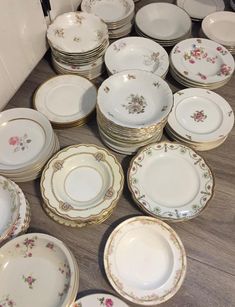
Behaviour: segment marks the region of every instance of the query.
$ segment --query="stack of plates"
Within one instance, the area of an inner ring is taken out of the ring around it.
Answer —
[[[93,79],[101,75],[104,69],[103,56],[109,44],[107,25],[98,17],[92,14],[80,12],[72,12],[63,14],[57,17],[49,27],[47,31],[47,36],[52,52],[52,61],[56,72],[63,74],[67,73],[80,75],[89,79]]]
[[[1,285],[0,290],[1,306],[12,306],[27,307],[25,306],[44,307],[58,306],[65,307],[70,306],[75,301],[79,285],[79,269],[75,258],[67,247],[59,240],[51,236],[39,233],[31,233],[15,238],[4,245],[0,250],[0,275]],[[14,279],[14,286],[11,284]]]
[[[164,48],[157,43],[149,39],[140,37],[126,37],[128,38],[123,38],[111,44],[108,48],[105,54],[105,64],[109,75],[126,70],[133,69],[138,69],[142,70],[149,71],[163,78],[164,79],[168,71],[169,65],[169,58],[167,53]]]
[[[35,109],[44,114],[49,120],[55,128],[66,128],[83,125],[88,122],[91,117],[93,116],[95,108],[97,96],[97,89],[90,81],[82,77],[74,75],[61,75],[50,79],[43,83],[37,90],[33,100]]]
[[[81,298],[74,303],[71,307],[102,307],[100,306],[109,307],[129,307],[129,306],[118,298],[112,295],[105,293],[97,293],[95,294],[91,294]]]
[[[127,35],[131,32],[133,23],[134,13],[135,6],[133,0],[83,0],[81,6],[82,11],[89,13],[92,13],[100,17],[106,24],[108,28],[109,38],[112,39],[116,39]]]
[[[191,36],[191,29],[192,25],[191,20],[187,13],[182,9],[173,4],[167,3],[151,3],[141,8],[137,13],[135,19],[135,27],[136,33],[140,35],[145,37],[150,38],[165,47],[172,46],[178,43],[178,42]]]
[[[104,255],[104,265],[107,277],[110,283],[117,292],[126,299],[137,305],[150,306],[156,306],[167,301],[178,292],[185,278],[187,262],[184,246],[175,231],[167,224],[157,219],[150,217],[141,216],[128,219],[117,226],[108,238],[105,248]]]
[[[212,173],[209,167],[203,158],[190,148],[178,143],[163,142],[159,144],[152,144],[147,146],[138,152],[131,162],[128,172],[128,185],[135,203],[143,210],[154,217],[165,220],[177,222],[184,221],[194,218],[200,214],[206,207],[213,195],[214,185],[214,181]]]
[[[11,239],[25,232],[29,226],[30,220],[30,207],[21,189],[12,181],[0,175],[0,197],[1,201],[0,212],[1,219],[0,220],[0,242]]]
[[[219,146],[225,141],[234,124],[234,115],[231,107],[226,100],[219,95],[211,91],[197,88],[191,88],[182,90],[174,94],[174,106],[168,118],[168,122],[166,126],[166,130],[169,136],[173,139],[200,151],[205,150],[209,150]]]
[[[139,70],[128,70],[113,75],[104,81],[98,90],[97,105],[97,119],[100,135],[104,143],[109,147],[115,151],[126,154],[132,154],[137,151],[140,147],[161,139],[164,126],[167,120],[168,115],[171,110],[173,103],[172,93],[167,83],[160,77],[152,73]]]
[[[191,38],[183,41],[177,44],[172,50],[170,56],[170,61],[171,73],[175,80],[187,87],[198,87],[210,89],[216,89],[226,84],[231,78],[234,71],[234,59],[228,50],[221,45],[211,40],[198,38]]]
[[[60,147],[58,139],[53,130],[49,121],[44,115],[37,111],[26,108],[15,108],[1,112],[0,121],[0,145],[1,149],[0,158],[0,173],[16,182],[24,182],[33,180],[40,176],[42,169],[47,161],[54,153],[58,151]]]
[[[227,12],[219,12],[213,13],[209,15],[203,20],[202,25],[202,30],[204,35],[210,39],[222,45],[233,54],[235,54],[235,13],[226,11]]]
[[[43,206],[47,214],[58,223],[73,227],[80,227],[88,225],[101,223],[110,216],[120,197],[122,192],[124,179],[121,165],[113,155],[103,148],[92,145],[80,144],[82,145],[73,145],[62,150],[55,155],[47,164],[43,172],[41,180],[41,192],[44,202]]]
[[[208,1],[194,0],[177,0],[177,6],[178,6],[186,11],[194,21],[200,21],[208,15],[214,12],[219,11],[223,11],[225,8],[224,0],[212,0]]]

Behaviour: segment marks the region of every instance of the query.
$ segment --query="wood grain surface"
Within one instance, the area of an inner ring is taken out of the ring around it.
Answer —
[[[216,184],[214,196],[206,210],[198,217],[193,220],[181,223],[171,224],[181,238],[186,250],[188,262],[188,268],[185,281],[179,292],[170,300],[162,305],[169,307],[211,307],[230,307],[235,306],[235,194],[234,190],[235,158],[235,132],[234,128],[225,143],[217,149],[202,153],[214,172]],[[140,211],[132,200],[126,184],[121,198],[111,217],[102,224],[91,226],[81,229],[74,229],[57,224],[46,215],[41,206],[42,200],[40,195],[39,180],[20,184],[31,205],[32,217],[30,232],[43,232],[54,236],[64,241],[76,257],[80,270],[80,283],[78,297],[100,291],[104,292],[115,293],[106,278],[103,266],[103,252],[106,241],[111,231],[122,221],[132,216],[145,214]],[[8,104],[6,108],[21,107],[32,107],[32,96],[37,87],[44,81],[55,74],[51,67],[49,53],[41,61]],[[84,127],[56,130],[62,148],[69,145],[81,143],[86,143],[104,146],[99,137],[95,118]],[[226,86],[215,91],[226,99],[234,109],[235,105],[235,75]],[[123,166],[125,176],[131,157],[114,153]],[[168,74],[166,79],[174,92],[183,87],[179,84]],[[193,34],[197,35],[200,25],[194,23]],[[147,3],[154,2],[142,0],[137,4],[137,8]],[[99,85],[103,78],[100,78],[94,82]],[[129,306],[138,306],[133,304]]]

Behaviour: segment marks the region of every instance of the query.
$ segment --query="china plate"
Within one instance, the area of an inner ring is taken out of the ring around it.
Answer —
[[[104,212],[113,208],[116,204],[121,195],[123,187],[123,172],[121,166],[117,160],[113,155],[103,148],[92,145],[80,144],[82,145],[72,145],[60,151],[49,161],[44,170],[41,179],[41,192],[45,203],[51,211],[58,215],[71,220],[78,220],[85,221],[99,217]]]
[[[234,70],[234,60],[232,56],[228,50],[224,47],[213,41],[207,39],[195,38],[187,39],[177,44],[172,50],[170,55],[170,59],[173,66],[175,70],[181,74],[186,76],[190,80],[198,82],[202,82],[206,84],[221,82],[229,78],[233,74]]]
[[[178,6],[185,10],[192,18],[197,19],[202,19],[213,12],[218,11],[222,11],[225,9],[225,5],[223,0],[208,0],[204,1],[198,0],[177,0],[177,6]]]
[[[216,12],[209,15],[205,18],[204,19],[202,23],[202,29],[205,35],[210,39],[215,41],[220,44],[231,47],[235,47],[235,13],[226,11],[227,12]]]
[[[43,307],[67,307],[72,303],[76,296],[78,288],[78,281],[75,290],[74,288],[78,272],[70,253],[66,246],[60,241],[52,236],[36,233],[23,235],[12,240],[5,244],[0,250],[0,277],[1,281],[0,294],[0,304],[8,306],[15,306],[23,307],[28,306]],[[11,305],[8,303],[12,301]]]
[[[224,98],[213,92],[205,89],[193,88],[188,88],[180,91],[174,94],[174,106],[168,118],[168,123],[173,130],[182,137],[194,142],[210,142],[222,139],[227,136],[233,127],[234,123],[234,114],[232,108]]]
[[[137,26],[142,32],[150,37],[155,39],[166,40],[173,40],[185,35],[191,28],[191,20],[187,13],[182,9],[173,4],[167,3],[152,3],[142,7],[137,13],[135,19]]]
[[[119,40],[110,45],[105,54],[105,63],[109,71],[113,74],[124,70],[133,69],[138,69],[142,70],[149,71],[161,77],[165,75],[169,67],[169,60],[167,52],[157,43],[149,39],[138,37],[128,37]]]
[[[97,103],[99,109],[105,116],[108,119],[116,124],[127,127],[134,128],[140,128],[156,124],[164,119],[170,112],[173,104],[172,93],[167,83],[157,75],[149,72],[138,70],[129,70],[120,72],[111,76],[103,82],[98,90]]]
[[[108,30],[106,24],[98,17],[92,14],[81,12],[69,12],[61,15],[57,17],[49,27],[47,31],[47,37],[50,43],[57,49],[61,51],[68,52],[74,52],[76,53],[89,51],[99,47],[104,40],[108,39]]]
[[[128,300],[134,303],[146,306],[155,306],[166,301],[176,294],[183,282],[186,272],[186,254],[182,243],[179,237],[171,227],[158,219],[142,216],[131,218],[123,222],[116,227],[109,237],[105,247],[104,256],[104,264],[106,273],[110,283],[118,293]]]
[[[130,163],[128,174],[128,184],[134,200],[143,210],[156,217],[163,219],[170,219],[175,221],[185,219],[190,219],[195,217],[206,205],[213,195],[214,181],[212,173],[209,167],[202,157],[188,147],[177,143],[163,142],[149,145],[139,151]]]
[[[98,16],[105,22],[116,22],[124,19],[128,17],[134,10],[135,6],[134,7],[134,2],[131,0],[83,0],[81,6],[82,11],[94,14]]]
[[[128,307],[128,305],[116,297],[110,294],[102,293],[96,293],[98,294],[93,294],[85,296],[86,297],[81,298],[74,303],[71,307]]]
[[[61,76],[53,77],[42,84],[37,90],[34,96],[34,105],[37,110],[45,115],[51,122],[65,124],[75,122],[87,116],[94,111],[96,103],[97,91],[95,86],[91,82],[84,78],[79,76],[69,75],[63,75]]]

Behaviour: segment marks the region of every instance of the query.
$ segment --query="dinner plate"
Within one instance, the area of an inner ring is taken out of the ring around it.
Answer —
[[[104,293],[96,293],[98,294],[94,294],[88,295],[77,300],[71,307],[116,307],[127,307],[129,306],[118,298],[110,294]]]
[[[182,9],[172,4],[168,3],[152,3],[142,7],[136,14],[135,19],[136,24],[141,31],[145,34],[155,39],[166,40],[173,40],[185,35],[191,28],[191,20],[187,13]]]
[[[139,151],[130,163],[128,174],[128,185],[134,200],[142,209],[152,215],[161,219],[168,219],[178,221],[194,218],[206,205],[212,197],[214,188],[214,179],[211,171],[204,159],[190,148],[179,143],[162,142],[149,145]]]
[[[74,301],[78,288],[78,283],[75,285],[78,272],[70,252],[62,242],[51,236],[37,233],[33,233],[20,236],[6,243],[0,250],[0,277],[1,281],[0,292],[0,303],[4,306],[16,306],[23,307],[27,306],[62,307],[67,307]]]
[[[92,14],[81,12],[70,12],[61,15],[57,17],[49,27],[47,31],[47,37],[50,43],[57,49],[66,52],[74,52],[76,53],[89,51],[100,46],[104,40],[108,39],[108,30],[106,24],[98,17]]]
[[[143,216],[139,216],[128,219],[117,226],[108,238],[105,248],[104,255],[104,264],[107,277],[114,289],[122,296],[133,303],[146,306],[155,306],[168,300],[179,290],[183,282],[186,272],[186,257],[184,248],[180,239],[173,229],[165,223],[157,219]]]
[[[234,70],[234,60],[232,56],[228,50],[224,47],[215,42],[207,39],[197,38],[193,38],[191,39],[187,39],[177,44],[172,50],[170,56],[171,65],[173,65],[174,69],[181,74],[186,76],[189,80],[202,83],[208,84],[212,83],[221,82],[229,78],[233,74]]]
[[[222,11],[224,12],[216,12],[209,15],[205,17],[202,23],[202,29],[205,35],[210,39],[216,41],[216,42],[225,46],[235,47],[235,31],[231,30],[235,28],[235,13],[226,11],[226,12]]]
[[[213,12],[218,11],[222,11],[225,9],[225,5],[223,0],[208,0],[204,1],[198,0],[177,0],[177,5],[183,9],[194,19],[202,19]]]
[[[41,191],[44,202],[52,212],[67,219],[72,220],[86,221],[97,218],[108,210],[113,209],[121,195],[123,187],[123,172],[121,166],[117,160],[113,155],[103,148],[92,145],[80,144],[82,145],[73,145],[66,148],[57,153],[48,163],[44,169],[41,180]]]
[[[37,90],[34,96],[34,105],[37,110],[45,115],[52,123],[61,124],[70,124],[74,122],[78,121],[87,116],[94,111],[96,103],[97,91],[95,86],[91,82],[84,78],[79,76],[71,75],[63,75],[61,76],[53,77],[42,84]]]
[[[156,124],[164,119],[168,115],[171,110],[173,102],[172,99],[172,93],[167,83],[157,75],[149,72],[138,70],[125,70],[127,71],[120,72],[111,76],[103,82],[98,90],[97,103],[100,110],[105,116],[109,120],[121,126],[132,128],[141,128]]]
[[[210,142],[222,139],[229,134],[234,124],[234,114],[232,108],[224,98],[213,92],[205,89],[193,88],[189,88],[180,91],[174,94],[174,106],[168,118],[168,123],[170,126],[176,133],[192,142]]]
[[[123,38],[115,42],[109,46],[105,54],[105,63],[108,69],[112,74],[125,70],[134,69],[138,69],[142,70],[149,71],[161,77],[165,75],[169,67],[169,60],[168,55],[164,48],[155,42],[149,39],[138,37],[126,37],[128,38]]]

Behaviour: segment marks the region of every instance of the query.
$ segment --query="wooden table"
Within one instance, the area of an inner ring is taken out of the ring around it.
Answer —
[[[211,151],[202,153],[214,172],[216,181],[215,194],[208,208],[198,217],[193,220],[181,223],[171,224],[182,240],[186,250],[188,262],[188,268],[185,281],[181,289],[170,301],[166,302],[163,306],[174,307],[172,306],[183,307],[189,306],[198,307],[230,307],[235,306],[235,195],[234,191],[235,157],[235,130],[233,130],[224,144],[220,147]],[[42,200],[40,194],[39,180],[20,184],[30,203],[32,211],[32,219],[29,231],[46,233],[54,236],[64,241],[73,252],[76,257],[80,270],[80,284],[78,297],[99,291],[115,293],[106,278],[103,266],[103,252],[106,241],[111,231],[122,221],[132,216],[143,214],[132,200],[126,184],[121,198],[111,217],[101,225],[95,225],[80,229],[74,229],[59,225],[53,221],[46,215],[41,206]],[[41,61],[8,104],[6,108],[19,107],[32,107],[32,96],[36,88],[44,81],[55,74],[52,69],[47,56]],[[104,146],[100,140],[95,119],[82,127],[63,130],[56,130],[62,148],[69,145],[80,143],[89,143]],[[215,91],[224,97],[235,108],[235,74],[229,84]],[[126,174],[131,157],[114,153],[121,163]],[[183,87],[175,82],[169,74],[166,79],[174,92]],[[150,2],[143,0],[137,4],[138,7]],[[198,25],[194,25],[194,33],[198,32]],[[95,82],[100,83],[101,78]]]

